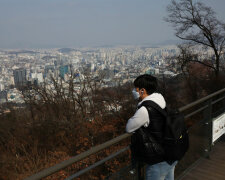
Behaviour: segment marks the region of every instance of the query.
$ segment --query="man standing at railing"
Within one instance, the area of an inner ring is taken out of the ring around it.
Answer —
[[[166,103],[164,98],[161,94],[156,92],[157,90],[157,79],[151,75],[145,74],[136,78],[134,82],[134,88],[132,92],[135,99],[139,99],[138,107],[136,113],[128,121],[126,127],[126,131],[129,133],[134,133],[132,136],[131,151],[132,149],[133,158],[138,161],[141,161],[147,163],[146,172],[146,180],[174,180],[174,170],[178,161],[166,162],[163,157],[163,152],[161,144],[163,140],[163,128],[165,125],[164,117],[155,109],[142,104],[143,102],[151,100],[163,109],[167,108],[166,107]],[[150,146],[148,142],[148,153],[142,149],[141,148],[145,145],[139,144],[144,142],[138,142],[144,131],[147,131],[151,137],[151,141]]]

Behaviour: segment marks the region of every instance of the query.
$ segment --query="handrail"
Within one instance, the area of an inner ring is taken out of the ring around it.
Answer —
[[[43,178],[52,174],[58,171],[67,167],[72,164],[77,162],[85,158],[102,150],[125,139],[131,135],[127,133],[126,133],[124,134],[123,134],[102,144],[96,146],[78,155],[53,166],[49,168],[39,172],[23,180],[35,180]]]
[[[180,108],[179,109],[181,112],[186,110],[194,106],[203,102],[212,98],[217,95],[222,93],[225,92],[225,88],[223,89],[222,89],[205,97],[202,98],[187,105]]]
[[[102,150],[125,139],[131,136],[131,134],[127,133],[125,133],[117,137],[102,144],[96,146],[76,156],[62,162],[53,166],[43,170],[23,180],[37,180],[48,176],[54,173],[67,167],[72,164],[77,162],[85,158]],[[225,88],[214,93],[202,98],[187,105],[180,108],[179,109],[180,112],[184,111],[194,106],[212,98],[217,95],[222,93],[225,92]],[[196,112],[199,112],[200,110],[198,110],[193,113],[190,113],[188,117],[191,115],[196,114]],[[204,109],[206,108],[204,107],[199,109]]]
[[[122,149],[121,149],[115,153],[110,155],[103,159],[88,167],[79,171],[80,172],[75,172],[77,173],[65,179],[66,180],[70,180],[75,178],[81,175],[94,168],[113,158],[122,153],[128,150],[129,150],[129,146],[126,147]]]

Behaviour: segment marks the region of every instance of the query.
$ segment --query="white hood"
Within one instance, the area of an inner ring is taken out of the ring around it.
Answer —
[[[137,104],[139,105],[143,102],[147,100],[150,100],[156,103],[157,104],[163,109],[166,107],[166,103],[164,97],[159,93],[154,93],[146,97],[140,102]]]
[[[126,131],[130,133],[131,132],[133,132],[139,128],[144,125],[147,128],[150,123],[150,121],[147,109],[143,106],[141,108],[137,109],[137,110],[134,115],[128,121],[126,127]],[[145,98],[140,102],[137,104],[140,105],[143,101],[150,100],[154,102],[160,106],[163,110],[166,106],[166,103],[163,96],[161,94],[157,93],[153,93]]]

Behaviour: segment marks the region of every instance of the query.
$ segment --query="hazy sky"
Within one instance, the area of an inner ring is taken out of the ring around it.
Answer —
[[[145,45],[158,44],[172,40],[177,40],[172,29],[169,24],[162,20],[166,15],[166,7],[171,0],[0,0],[0,48],[43,48],[66,47],[94,46],[127,44],[132,45]],[[225,20],[225,0],[201,0],[218,12],[219,19]]]

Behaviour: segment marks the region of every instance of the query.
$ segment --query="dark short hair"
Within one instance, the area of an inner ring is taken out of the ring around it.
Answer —
[[[157,78],[153,76],[148,74],[143,74],[145,75],[141,75],[137,77],[134,81],[134,84],[135,88],[139,88],[140,89],[144,88],[147,92],[148,96],[149,95],[155,92],[156,92],[158,84],[157,82]]]

